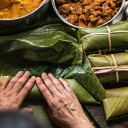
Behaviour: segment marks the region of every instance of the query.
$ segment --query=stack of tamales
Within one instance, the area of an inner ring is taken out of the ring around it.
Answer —
[[[108,84],[112,83],[121,82],[128,83],[128,51],[127,53],[128,47],[128,21],[123,21],[125,22],[121,22],[114,25],[101,27],[99,28],[93,28],[79,29],[77,32],[78,41],[83,44],[83,48],[91,65],[91,67],[94,72],[97,76],[99,80],[102,84]],[[111,89],[107,89],[106,91],[106,95],[103,101],[103,103],[106,115],[106,120],[116,118],[120,116],[124,116],[128,115],[128,97],[127,92],[128,88],[127,87],[123,87],[123,84],[119,84],[124,88]]]

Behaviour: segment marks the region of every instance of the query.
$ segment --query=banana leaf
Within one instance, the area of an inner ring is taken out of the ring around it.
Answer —
[[[107,89],[106,91],[106,95],[104,100],[103,101],[104,108],[106,116],[106,118],[107,120],[117,118],[124,116],[128,116],[128,87],[122,87],[124,88],[111,89]]]
[[[93,55],[89,55],[88,58],[92,68],[99,67],[106,67],[115,66],[114,61],[111,55],[107,55],[95,54],[91,54]],[[97,76],[99,80],[102,84],[105,83],[112,83],[116,82],[116,72],[114,71],[112,72],[108,72],[97,74]],[[117,64],[117,66],[124,66],[128,65],[128,52],[123,52],[125,53],[120,53],[114,54],[115,59]],[[118,71],[119,77],[119,81],[122,82],[127,82],[128,78],[128,71]]]
[[[82,65],[83,57],[83,55],[82,44],[78,44],[77,41],[75,31],[75,29],[71,28],[60,23],[57,24],[51,24],[45,25],[41,27],[24,32],[8,36],[0,36],[0,55],[3,56],[12,56],[16,58],[14,59],[20,58],[24,60],[27,60],[32,62],[36,61],[42,61],[49,62],[53,63],[60,64],[60,63],[73,65],[77,64]]]
[[[101,84],[100,83],[98,79],[91,69],[90,65],[87,59],[86,60],[85,64],[83,66],[79,65],[75,65],[71,66],[67,65],[61,65],[49,63],[40,62],[33,62],[33,63],[26,61],[21,60],[20,58],[15,59],[15,57],[10,59],[7,55],[7,57],[4,56],[3,58],[1,55],[0,60],[0,74],[4,76],[8,75],[13,76],[19,71],[21,70],[24,71],[30,71],[31,75],[38,76],[43,72],[49,73],[50,72],[54,74],[57,78],[61,77],[65,79],[75,79],[82,87],[86,89],[91,96],[98,102],[101,102],[103,99],[105,95],[105,91]],[[84,90],[83,93],[85,93]],[[82,94],[82,91],[81,92]]]
[[[66,80],[69,84],[77,97],[80,102],[80,103],[87,104],[91,103],[92,104],[97,104],[98,102],[84,89],[76,80],[72,79],[66,79]],[[27,99],[33,100],[34,98],[34,100],[37,99],[38,100],[43,99],[42,95],[41,94],[36,85],[37,84],[35,84],[28,96]],[[0,84],[1,84],[5,77],[6,76],[0,76]]]
[[[50,119],[50,118],[47,112],[47,105],[45,101],[41,100],[32,100],[28,99],[26,100],[25,101],[22,106],[23,107],[28,107],[33,109],[34,111],[34,115],[44,127],[42,128],[60,128],[54,124]],[[90,117],[84,108],[83,107],[84,111],[84,112],[87,117],[95,128],[95,124]]]
[[[24,109],[24,107],[28,107],[32,109],[33,109],[34,113],[34,115],[38,120],[40,124],[43,124],[41,125],[45,128],[60,128],[57,126],[51,121],[49,116],[47,112],[47,105],[45,101],[41,100],[32,100],[26,99],[28,100],[25,100],[22,106]]]
[[[105,54],[103,53],[108,53],[110,52],[109,49],[109,39],[108,34],[93,35],[89,36],[86,37],[81,40],[82,37],[88,35],[88,34],[101,33],[108,33],[108,28],[105,26],[101,27],[87,28],[80,28],[77,32],[77,37],[79,41],[79,42],[83,44],[83,49],[85,50],[86,54],[94,54],[101,53]],[[110,34],[111,44],[111,52],[116,53],[118,52],[122,52],[126,50],[124,49],[128,49],[128,33],[122,33],[121,32],[114,34]],[[125,21],[112,25],[109,26],[110,32],[121,31],[128,31],[128,21]]]

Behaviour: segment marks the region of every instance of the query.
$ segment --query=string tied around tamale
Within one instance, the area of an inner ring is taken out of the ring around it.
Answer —
[[[99,67],[94,67],[92,68],[95,74],[97,75],[98,74],[102,74],[107,73],[116,72],[116,82],[119,82],[119,71],[128,71],[128,65],[124,65],[118,66],[115,58],[114,54],[111,54],[112,60],[113,58],[114,66],[112,64],[108,57],[106,55],[105,58],[109,61],[110,65],[111,66]]]
[[[106,26],[108,30],[108,34],[109,44],[109,52],[111,52],[111,32],[109,27],[107,26]]]
[[[117,64],[114,54],[111,54],[111,55],[113,59],[115,67],[114,65],[113,69],[115,72],[115,68],[117,67]],[[116,82],[119,82],[119,73],[120,72],[116,71]]]
[[[128,33],[128,31],[126,30],[115,31],[111,32],[109,26],[106,26],[108,30],[108,33],[93,33],[85,35],[80,38],[79,43],[83,40],[81,39],[83,39],[90,36],[97,35],[108,35],[109,47],[109,52],[111,52],[112,47],[111,34],[125,33]]]

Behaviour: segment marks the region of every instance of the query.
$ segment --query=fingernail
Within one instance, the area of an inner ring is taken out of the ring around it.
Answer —
[[[30,75],[30,72],[28,71],[26,71],[25,74]]]
[[[31,79],[34,80],[35,80],[35,76],[32,76]]]
[[[9,76],[5,76],[5,80],[6,79],[10,76],[8,75]]]
[[[47,74],[51,77],[53,76],[51,73]]]
[[[44,78],[47,74],[46,73],[42,73],[42,77],[44,80]]]
[[[39,83],[41,81],[39,77],[36,78],[37,83]]]
[[[61,76],[59,79],[62,80]]]
[[[23,73],[22,71],[19,71],[18,74],[19,75],[21,76]]]

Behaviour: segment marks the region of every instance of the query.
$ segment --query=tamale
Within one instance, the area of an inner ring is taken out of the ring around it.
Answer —
[[[111,89],[107,89],[106,91],[106,95],[104,101],[103,99],[103,104],[106,116],[107,121],[108,119],[119,118],[121,116],[128,116],[128,87],[122,87],[124,88]]]
[[[109,55],[93,54],[88,56],[88,58],[92,68],[96,74],[100,82],[103,83],[111,82],[112,83],[117,82],[116,73],[115,68],[116,68],[118,72],[119,82],[127,82],[128,78],[128,53],[126,52],[122,53],[113,54],[113,55],[115,59],[117,66],[117,67],[115,66],[114,61],[111,53],[111,55]],[[95,71],[96,67],[98,69],[98,67],[100,67],[104,70],[100,70],[104,72],[98,73],[97,73],[98,71],[99,70]],[[122,69],[122,70],[120,69],[121,67]]]
[[[85,50],[86,54],[92,54],[103,53],[101,54],[113,52],[114,53],[120,52],[124,52],[127,48],[128,50],[128,21],[124,21],[122,22],[108,26],[99,27],[89,28],[80,28],[77,32],[77,37],[79,41],[79,43],[82,43],[83,45],[83,49]]]
[[[80,102],[80,103],[85,104],[90,104],[88,103],[94,104],[98,104],[98,102],[84,89],[76,80],[72,79],[66,79],[66,80],[69,84],[77,97]],[[27,98],[28,99],[33,100],[37,99],[35,100],[42,100],[43,98],[42,94],[41,94],[36,85],[36,83],[30,92]],[[0,76],[0,85],[3,80],[4,80],[5,76]]]
[[[7,58],[1,57],[0,60],[0,74],[4,76],[8,75],[13,76],[19,71],[30,71],[32,77],[33,76],[40,76],[42,72],[51,73],[53,73],[56,77],[57,78],[61,77],[65,79],[75,79],[82,87],[86,89],[89,93],[97,102],[101,102],[103,99],[105,95],[105,91],[103,87],[96,76],[91,69],[89,62],[88,63],[87,58],[84,65],[83,66],[79,65],[72,65],[74,66],[66,65],[61,65],[49,63],[40,63],[38,62],[34,63],[22,61],[20,58],[16,60],[16,59],[11,57],[11,60],[8,56]]]

